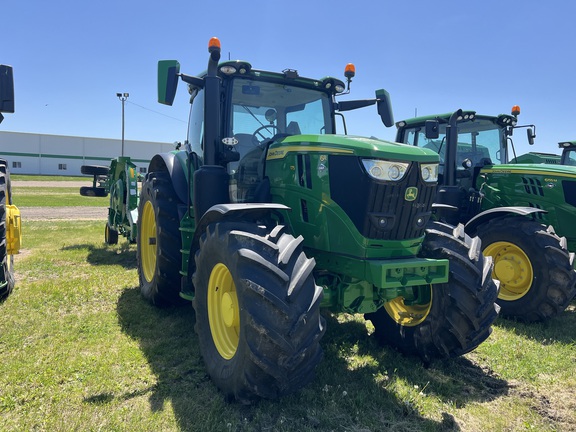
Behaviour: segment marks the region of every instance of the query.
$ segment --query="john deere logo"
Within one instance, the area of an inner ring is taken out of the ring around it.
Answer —
[[[416,198],[418,193],[418,189],[415,187],[410,187],[406,189],[405,196],[405,200],[408,201],[414,201]]]

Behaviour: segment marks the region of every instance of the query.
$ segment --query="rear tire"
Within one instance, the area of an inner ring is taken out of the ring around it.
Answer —
[[[5,161],[0,159],[0,301],[4,301],[13,290],[15,284],[15,280],[13,270],[13,256],[8,254],[7,229],[7,207],[11,202],[10,174]]]
[[[195,293],[193,304],[196,314],[195,330],[199,337],[200,348],[209,375],[226,397],[246,404],[260,398],[272,399],[298,390],[314,378],[314,370],[323,355],[319,342],[325,331],[325,322],[319,311],[323,288],[316,285],[312,273],[315,260],[307,258],[302,249],[302,237],[295,238],[287,233],[282,225],[271,230],[249,223],[220,222],[208,226],[200,241],[200,246],[195,256],[196,268],[193,278]]]
[[[567,251],[565,238],[558,237],[551,226],[547,228],[542,224],[524,217],[514,216],[493,219],[478,227],[477,234],[482,240],[484,253],[493,257],[494,263],[494,277],[500,280],[500,292],[497,302],[500,306],[502,315],[515,318],[524,322],[544,321],[564,311],[576,294],[576,273],[573,268],[574,254]]]
[[[426,230],[426,235],[420,256],[424,258],[441,259],[448,259],[450,268],[448,283],[432,285],[431,301],[427,305],[417,306],[405,305],[402,298],[395,299],[374,313],[366,314],[365,318],[371,321],[375,328],[375,336],[378,341],[392,346],[405,354],[417,355],[427,362],[440,358],[446,358],[462,355],[474,349],[490,335],[492,322],[497,318],[499,308],[495,303],[498,291],[498,284],[491,279],[492,260],[483,256],[478,238],[473,239],[465,235],[463,224],[455,227],[438,222],[431,222]],[[420,289],[430,289],[425,286]]]
[[[142,295],[153,304],[163,306],[182,303],[183,299],[179,296],[180,290],[181,247],[182,243],[179,228],[178,206],[179,202],[167,172],[152,172],[147,175],[142,187],[138,212],[139,213],[137,243],[138,273]]]

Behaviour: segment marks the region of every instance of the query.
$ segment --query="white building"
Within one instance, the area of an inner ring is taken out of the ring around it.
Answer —
[[[122,155],[122,140],[114,139],[96,138],[28,133],[0,131],[0,158],[6,159],[11,173],[16,174],[61,175],[69,176],[81,175],[80,169],[81,165],[97,165],[108,166],[111,160]],[[174,150],[174,144],[165,143],[124,140],[124,156],[129,156],[138,168],[140,173],[145,174],[150,160],[155,154]]]

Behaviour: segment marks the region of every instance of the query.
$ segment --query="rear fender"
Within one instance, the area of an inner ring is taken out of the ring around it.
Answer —
[[[465,227],[465,232],[471,236],[475,236],[478,227],[491,219],[508,215],[516,215],[528,217],[535,214],[548,212],[546,210],[530,207],[498,207],[496,208],[490,209],[480,213],[469,220]]]
[[[169,173],[174,189],[180,201],[184,203],[189,203],[188,194],[188,174],[186,161],[187,159],[186,152],[182,151],[180,152],[162,153],[154,156],[150,162],[148,169],[148,172],[165,171]]]

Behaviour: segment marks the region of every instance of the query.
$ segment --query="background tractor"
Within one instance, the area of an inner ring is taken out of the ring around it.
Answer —
[[[139,194],[138,187],[139,175],[136,171],[136,165],[132,163],[129,157],[119,157],[111,161],[110,167],[91,165],[83,165],[80,173],[93,176],[93,183],[91,187],[85,186],[80,188],[81,196],[100,197],[110,196],[109,200],[108,217],[105,227],[105,243],[110,244],[118,244],[119,234],[125,237],[132,243],[136,243],[138,214],[138,202]]]
[[[558,164],[572,166],[576,166],[576,141],[564,141],[557,144],[562,151],[561,155],[538,152],[530,152],[512,159],[511,163],[535,163]]]
[[[0,301],[5,299],[13,290],[15,281],[14,277],[13,268],[14,260],[13,255],[19,253],[22,238],[21,229],[21,219],[19,209],[12,203],[11,182],[8,162],[4,159],[0,159]],[[0,65],[0,124],[3,120],[2,112],[10,113],[14,113],[14,90],[13,71],[12,66]]]
[[[287,69],[280,73],[255,69],[246,61],[220,61],[220,42],[215,38],[210,41],[208,69],[198,76],[182,75],[178,61],[159,61],[159,102],[172,105],[179,79],[187,83],[191,106],[188,136],[183,150],[154,155],[141,189],[138,213],[137,257],[141,292],[152,304],[163,305],[189,300],[195,309],[195,329],[208,373],[226,397],[247,403],[257,398],[273,398],[298,390],[311,380],[322,355],[320,341],[327,325],[319,311],[361,313],[374,324],[376,338],[408,354],[416,354],[426,361],[465,354],[485,340],[497,315],[497,284],[491,279],[492,261],[482,255],[479,240],[465,235],[462,225],[456,227],[429,220],[437,185],[438,155],[432,151],[375,139],[335,135],[335,116],[340,112],[375,105],[385,124],[393,125],[388,93],[378,89],[375,99],[336,102],[335,96],[348,93],[354,70],[351,64],[346,69],[347,84],[335,78],[312,79],[301,77],[296,70]]]
[[[512,137],[515,128],[527,128],[529,142],[533,143],[535,126],[517,126],[518,107],[514,107],[513,115],[485,116],[469,111],[415,118],[398,122],[397,141],[436,151],[440,156],[440,185],[437,202],[444,205],[437,210],[439,218],[450,223],[466,223],[466,233],[481,237],[484,254],[494,258],[494,277],[500,280],[499,304],[503,315],[511,316],[527,322],[545,320],[563,311],[576,294],[576,274],[573,268],[575,255],[567,250],[576,250],[576,168],[550,164],[531,164],[509,163],[511,156],[516,157]]]

